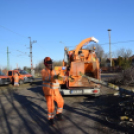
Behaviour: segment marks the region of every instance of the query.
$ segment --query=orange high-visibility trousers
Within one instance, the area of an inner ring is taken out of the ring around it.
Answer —
[[[45,95],[46,103],[47,103],[48,113],[48,118],[49,120],[54,118],[54,111],[55,107],[54,104],[54,100],[57,104],[57,110],[56,114],[62,113],[63,109],[64,101],[59,91],[57,89],[55,92],[55,95]]]
[[[18,74],[15,74],[14,77],[14,85],[19,85],[19,78]]]

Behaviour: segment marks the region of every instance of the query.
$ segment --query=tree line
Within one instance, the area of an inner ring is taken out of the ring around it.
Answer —
[[[112,52],[112,67],[114,68],[118,67],[119,68],[125,69],[130,68],[133,64],[134,66],[134,56],[132,56],[133,54],[131,49],[126,49],[122,48],[116,51],[117,52]],[[92,44],[90,45],[85,47],[84,49],[88,49],[93,50],[94,46],[95,47],[95,51],[97,56],[100,60],[100,65],[101,69],[103,67],[109,67],[110,65],[109,53],[105,53],[105,52],[101,45],[97,44]],[[37,64],[36,63],[36,67],[33,69],[37,72],[41,72],[39,71],[42,70],[44,68],[43,59]],[[58,61],[53,61],[53,66],[61,66],[62,64],[62,60],[64,59],[62,59]],[[23,69],[30,73],[31,72],[31,68],[26,66],[22,67],[24,68],[20,68]]]
[[[128,68],[132,65],[133,65],[134,59],[134,57],[132,57],[132,50],[130,49],[126,49],[122,48],[118,50],[117,51],[112,53],[112,67],[119,67],[123,69],[127,69]],[[92,49],[92,51],[94,47],[96,48],[95,51],[97,56],[100,60],[100,67],[109,67],[110,65],[109,53],[105,53],[101,45],[97,44],[92,44],[90,45],[85,47],[84,49]],[[42,70],[44,68],[43,59],[36,65],[35,70]],[[53,66],[61,66],[62,64],[62,59],[58,61],[53,61]],[[30,68],[26,67],[23,68],[23,69],[29,71],[30,73]]]

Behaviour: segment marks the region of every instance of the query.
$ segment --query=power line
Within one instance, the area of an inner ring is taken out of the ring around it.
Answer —
[[[15,50],[26,56],[30,56],[26,53],[28,52],[23,52],[19,50]]]
[[[134,40],[128,40],[126,41],[120,41],[112,43],[111,44],[111,45],[116,44],[125,43],[134,42]],[[101,45],[108,45],[110,43],[104,43],[102,44],[98,44]],[[66,46],[69,47],[76,47],[74,46]]]
[[[0,52],[0,54],[4,54],[3,55],[7,52]]]
[[[46,48],[43,48],[45,47],[39,44],[37,45],[40,45],[43,49],[43,51],[51,53],[49,52],[51,51],[47,51],[48,49],[46,51]]]
[[[28,57],[19,56],[11,54],[9,54],[17,58],[21,58],[28,59]]]
[[[20,52],[22,56],[30,56],[26,53],[28,52],[24,52],[17,50],[11,50],[10,53],[13,52]],[[1,51],[0,49],[0,53],[7,53],[7,51],[2,51],[4,50]],[[18,57],[18,55],[14,56],[16,55],[10,54],[13,56]],[[19,54],[19,56],[20,56],[20,55]]]
[[[1,51],[0,49],[0,52],[8,52],[6,51]]]
[[[112,43],[111,42],[111,46],[113,44],[126,43],[130,42],[134,42],[134,40],[129,40],[125,41],[120,41]],[[103,44],[98,44],[101,45],[106,45],[110,43],[105,43]]]
[[[13,31],[1,25],[0,26],[1,27],[6,30],[11,32],[24,38],[29,38],[23,35]]]

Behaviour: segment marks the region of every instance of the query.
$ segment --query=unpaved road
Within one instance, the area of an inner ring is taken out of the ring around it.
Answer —
[[[0,87],[0,134],[56,134],[97,134],[124,134],[127,130],[126,128],[108,123],[105,119],[105,115],[110,111],[107,110],[112,104],[117,102],[118,98],[119,97],[114,97],[110,94],[114,94],[113,90],[108,89],[104,87],[101,88],[101,96],[99,97],[83,96],[64,96],[65,106],[64,104],[64,109],[63,113],[64,121],[60,122],[56,120],[55,121],[55,127],[52,127],[48,125],[47,116],[47,110],[46,103],[41,87],[37,87],[42,83],[40,82],[36,82],[31,85],[29,84],[24,84],[22,85],[18,88],[14,88],[12,85]]]

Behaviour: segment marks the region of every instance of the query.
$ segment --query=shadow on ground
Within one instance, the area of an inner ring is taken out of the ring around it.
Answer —
[[[26,96],[15,93],[15,92],[9,95],[8,93],[8,95],[3,92],[0,98],[0,121],[1,119],[0,126],[0,133],[5,134],[19,134],[25,134],[38,134],[36,133],[45,134],[43,133],[48,134],[61,133],[55,128],[51,128],[53,127],[49,126],[47,118],[47,110],[39,105],[42,103],[42,100],[39,99],[41,98],[37,98],[35,99],[26,95]],[[44,104],[46,102],[44,101],[43,101]],[[8,105],[5,105],[6,104]]]
[[[65,102],[63,116],[64,116],[64,120],[65,121],[61,122],[56,121],[56,126],[54,127],[50,127],[47,120],[47,112],[46,103],[44,99],[41,98],[44,96],[41,87],[32,87],[24,91],[23,95],[18,91],[11,92],[11,88],[8,88],[8,94],[3,91],[1,91],[0,102],[0,133],[7,134],[25,134],[38,134],[36,133],[43,134],[70,134],[74,133],[81,134],[87,134],[94,133],[99,134],[103,133],[107,134],[112,133],[123,133],[127,131],[128,131],[126,127],[124,127],[107,122],[104,117],[115,110],[111,111],[110,107],[115,103],[117,103],[117,102],[119,98],[112,96],[101,96],[96,98],[94,97],[84,97],[82,100],[80,96],[78,97],[70,96],[64,97]],[[38,86],[41,83],[37,83]]]

